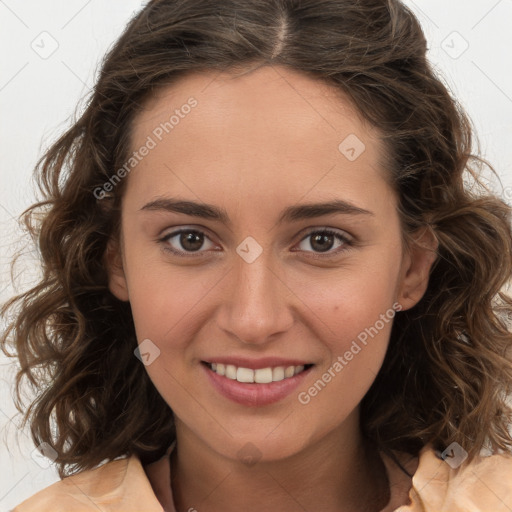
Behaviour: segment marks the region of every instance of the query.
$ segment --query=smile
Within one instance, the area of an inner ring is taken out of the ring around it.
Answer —
[[[229,400],[238,404],[250,407],[261,407],[276,403],[291,395],[312,370],[315,364],[288,364],[275,365],[270,361],[261,361],[239,366],[224,361],[223,363],[202,361],[201,365],[209,382],[218,393]],[[258,368],[247,368],[248,365],[260,367]]]
[[[296,376],[313,365],[265,367],[267,368],[254,369],[239,367],[230,364],[212,363],[207,363],[210,369],[218,375],[243,383],[253,383],[264,384],[281,381]]]

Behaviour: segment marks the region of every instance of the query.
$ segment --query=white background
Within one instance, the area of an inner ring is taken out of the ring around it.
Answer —
[[[0,0],[0,46],[1,50],[0,91],[0,303],[13,295],[9,266],[11,255],[20,245],[16,218],[35,199],[31,171],[42,152],[69,124],[76,105],[93,84],[102,57],[107,49],[117,38],[128,20],[145,2],[134,0]],[[460,100],[474,122],[484,156],[492,162],[501,177],[504,188],[512,186],[512,60],[510,56],[512,45],[512,0],[407,0],[422,22],[429,44],[429,56],[455,96]],[[33,446],[26,432],[19,429],[14,407],[10,398],[13,381],[13,369],[9,361],[1,355],[0,363],[0,510],[7,510],[58,478],[53,467],[44,467],[44,459],[31,457]],[[30,249],[25,251],[23,272],[18,276],[22,287],[37,275],[37,262]],[[512,196],[504,193],[504,199],[510,202]],[[44,55],[57,46],[52,56]]]

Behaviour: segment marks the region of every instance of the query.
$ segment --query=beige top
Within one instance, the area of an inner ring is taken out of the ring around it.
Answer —
[[[387,456],[381,452],[390,483],[391,500],[381,512],[512,512],[512,456],[495,454],[489,457],[478,457],[469,465],[465,463],[453,470],[448,463],[437,457],[429,444],[421,450],[418,458],[396,453],[397,458],[411,475],[416,467],[412,480]],[[112,461],[92,470],[85,471],[63,479],[37,493],[16,507],[13,512],[99,512],[176,512],[172,497],[169,455],[175,445],[173,444],[162,459],[144,467],[136,456]]]

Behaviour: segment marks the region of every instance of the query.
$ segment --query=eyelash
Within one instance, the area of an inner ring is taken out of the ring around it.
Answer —
[[[308,232],[299,242],[299,244],[313,235],[322,235],[333,236],[344,245],[337,250],[332,252],[330,250],[326,252],[304,251],[310,253],[317,258],[327,258],[339,255],[341,253],[346,251],[355,244],[353,240],[337,231],[327,228],[322,229],[315,229]],[[181,229],[168,234],[157,240],[163,245],[163,250],[170,252],[175,255],[194,258],[203,257],[204,251],[190,252],[174,249],[170,247],[169,240],[183,233],[191,234],[189,233],[204,235],[209,241],[209,237],[203,231],[189,228],[190,229]],[[301,250],[294,250],[295,253]]]

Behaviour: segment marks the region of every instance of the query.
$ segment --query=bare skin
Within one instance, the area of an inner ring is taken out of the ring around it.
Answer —
[[[161,352],[146,369],[152,381],[176,415],[177,445],[172,461],[174,503],[177,511],[217,512],[275,510],[286,511],[381,511],[389,500],[388,480],[380,456],[368,447],[359,429],[359,404],[376,377],[387,350],[392,322],[387,322],[329,383],[306,403],[298,401],[298,392],[307,392],[362,333],[397,303],[403,311],[414,306],[425,292],[436,246],[426,233],[417,233],[418,245],[403,247],[395,193],[389,185],[383,164],[384,150],[377,130],[362,121],[349,101],[324,84],[284,68],[263,67],[235,78],[227,73],[194,74],[159,92],[136,119],[131,143],[134,150],[144,145],[155,129],[192,96],[198,103],[149,152],[129,175],[122,208],[122,234],[120,243],[111,242],[108,260],[111,290],[119,299],[130,301],[139,343],[148,338]],[[295,358],[313,365],[297,390],[273,404],[253,407],[234,402],[212,387],[203,363],[228,354],[251,359],[266,357]],[[344,211],[278,221],[285,208],[336,201],[345,201]],[[173,211],[168,202],[170,198],[208,204],[224,210],[227,218],[219,220]],[[262,253],[249,264],[236,250],[249,236],[256,241]],[[249,465],[241,461],[240,450],[254,446],[257,462]],[[338,145],[351,134],[356,136],[348,149]],[[182,228],[193,231],[187,238],[173,233]],[[325,228],[334,231],[335,235],[320,236]],[[364,145],[351,150],[358,138]]]

